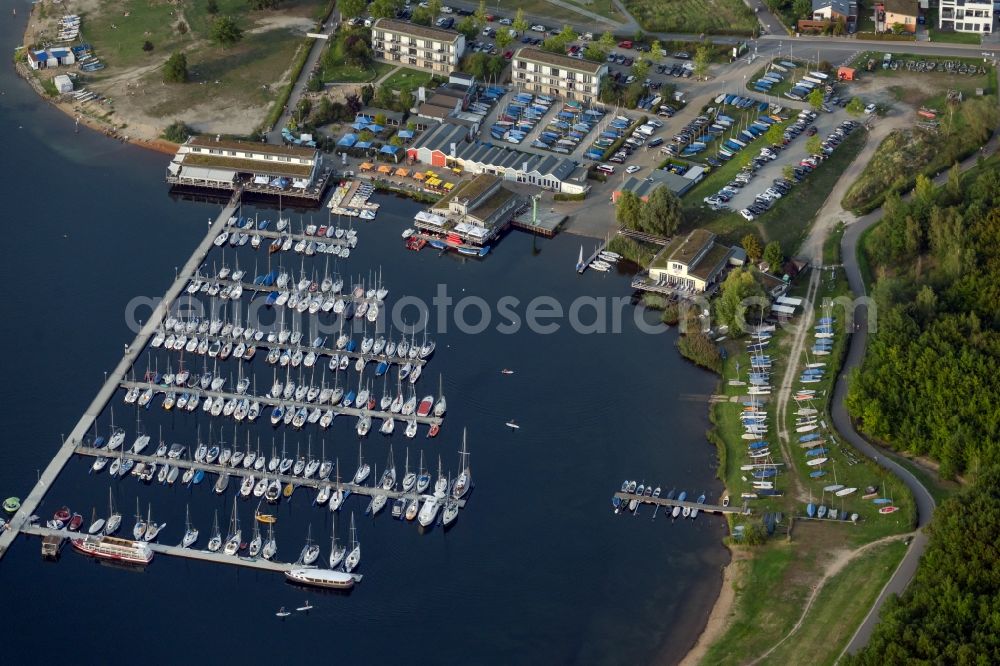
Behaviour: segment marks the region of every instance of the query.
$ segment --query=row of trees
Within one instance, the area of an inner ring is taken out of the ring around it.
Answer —
[[[913,580],[901,597],[891,596],[882,610],[880,620],[866,647],[855,656],[845,656],[845,664],[862,666],[881,666],[885,664],[1000,664],[1000,551],[997,536],[1000,531],[1000,469],[992,467],[982,471],[972,486],[939,506],[928,529],[929,542]]]
[[[940,474],[949,477],[981,464],[1000,462],[1000,412],[995,401],[1000,392],[1000,259],[1000,171],[986,164],[975,177],[964,179],[954,166],[945,185],[937,187],[920,175],[911,201],[903,201],[893,193],[885,199],[882,222],[871,231],[862,249],[874,273],[879,276],[872,293],[877,305],[877,332],[871,338],[864,363],[851,382],[846,406],[861,423],[865,432],[893,447],[940,460]]]
[[[668,187],[662,186],[653,190],[645,202],[630,190],[623,190],[617,202],[616,219],[619,224],[630,229],[667,237],[675,233],[681,221],[681,204],[677,196]]]

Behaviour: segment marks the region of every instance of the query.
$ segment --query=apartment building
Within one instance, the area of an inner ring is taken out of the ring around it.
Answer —
[[[939,0],[939,28],[943,30],[953,30],[959,32],[971,32],[985,35],[993,33],[994,11],[992,1],[952,0]]]
[[[465,47],[465,38],[462,34],[449,30],[413,24],[399,20],[379,18],[372,27],[372,47],[375,58],[386,63],[419,69],[447,76],[451,72],[456,69]]]
[[[601,78],[607,74],[608,68],[606,64],[582,60],[533,48],[525,47],[519,49],[513,57],[511,75],[514,84],[529,92],[562,97],[568,99],[589,102],[598,102]]]

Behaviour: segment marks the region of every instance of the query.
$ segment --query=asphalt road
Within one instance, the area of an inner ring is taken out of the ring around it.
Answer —
[[[848,354],[834,392],[831,416],[837,430],[857,448],[902,480],[913,494],[917,507],[918,530],[904,558],[845,649],[845,653],[854,654],[867,644],[878,621],[881,608],[890,594],[901,594],[913,577],[927,544],[927,538],[922,529],[931,520],[936,504],[930,493],[911,472],[888,457],[884,451],[870,443],[857,433],[845,407],[845,400],[848,387],[844,380],[852,369],[859,366],[865,353],[869,328],[867,308],[860,308],[854,313],[858,329],[850,338]],[[857,259],[857,244],[863,233],[881,218],[881,208],[848,225],[841,242],[843,263],[852,292],[857,296],[866,295],[866,290]],[[1000,127],[996,131],[981,153],[984,157],[996,153],[1000,142]],[[959,164],[963,171],[975,165],[979,155],[974,155]],[[947,179],[947,171],[934,178],[939,185]]]

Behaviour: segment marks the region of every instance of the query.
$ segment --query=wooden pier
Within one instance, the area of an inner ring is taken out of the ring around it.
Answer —
[[[619,235],[644,242],[654,243],[663,246],[670,244],[671,239],[648,233],[626,228],[620,225],[616,232]]]
[[[306,568],[315,569],[315,566],[305,566],[300,564],[279,562],[258,558],[226,555],[222,552],[215,552],[160,544],[154,541],[146,543],[154,553],[165,555],[221,564],[236,565],[264,571],[281,573],[300,568]],[[25,534],[47,538],[70,539],[85,539],[88,535],[84,533],[72,532],[65,529],[57,530],[37,525],[28,525],[19,530]],[[357,584],[363,579],[361,574],[351,574]]]
[[[137,360],[151,338],[160,327],[171,307],[207,255],[214,247],[214,240],[229,223],[229,219],[239,210],[241,190],[236,189],[226,206],[222,210],[165,294],[131,344],[126,346],[125,353],[102,387],[40,476],[36,485],[22,501],[20,509],[10,519],[7,529],[0,532],[0,559],[4,556],[10,546],[22,529],[28,525],[28,518],[37,512],[38,507],[48,490],[71,458],[78,443],[82,441],[94,423],[119,388],[121,382]]]
[[[244,229],[238,226],[238,218],[225,230],[232,234],[246,233],[249,237],[256,235],[272,240],[277,239],[290,239],[296,243],[300,241],[311,242],[309,241],[322,242],[328,245],[338,245],[342,247],[351,247],[350,240],[346,235],[340,238],[305,234],[292,232],[288,229],[280,232],[274,229]],[[227,240],[220,248],[232,247]],[[262,243],[260,248],[266,248],[270,246]]]
[[[134,454],[126,451],[122,457],[147,464],[154,463],[158,465],[168,464],[184,469],[191,468],[218,475],[229,474],[234,482],[242,483],[243,478],[253,476],[258,480],[262,478],[276,479],[284,485],[291,484],[297,487],[305,487],[317,490],[327,485],[334,490],[348,491],[352,494],[373,497],[378,494],[385,494],[388,499],[387,505],[401,496],[408,501],[415,499],[422,501],[429,495],[397,490],[387,490],[377,487],[356,484],[342,481],[338,483],[329,479],[309,478],[287,474],[273,473],[238,467],[226,466],[215,463],[210,464],[189,459],[179,459],[175,460],[151,455]],[[75,453],[92,457],[117,457],[116,452],[80,445],[75,448]],[[466,500],[456,500],[460,508],[465,508]],[[248,499],[259,499],[251,495]],[[373,479],[377,483],[381,479]]]
[[[638,500],[640,504],[649,504],[672,508],[676,507],[697,509],[701,512],[720,514],[749,514],[750,510],[746,503],[742,506],[726,506],[705,504],[691,501],[682,501],[661,497],[657,498],[618,491],[613,494],[619,498],[626,507],[632,499]]]
[[[174,386],[170,387],[143,381],[122,380],[119,385],[126,390],[136,387],[141,391],[152,389],[155,397],[157,393],[174,392],[180,394],[187,392],[200,398],[207,397],[237,400],[246,399],[250,402],[258,401],[263,405],[271,407],[280,406],[297,410],[304,407],[310,411],[316,407],[323,411],[330,410],[336,415],[357,416],[367,415],[373,418],[387,419],[392,418],[404,423],[415,420],[418,424],[431,425],[443,423],[443,417],[393,414],[389,412],[338,406],[277,398],[264,395],[259,396],[222,391],[217,391]],[[261,418],[268,417],[262,408]]]
[[[581,265],[577,267],[577,272],[582,275],[590,265],[593,262],[598,258],[600,253],[607,247],[608,242],[605,238],[597,247],[590,257],[585,260]]]
[[[249,282],[196,275],[190,282],[194,284],[200,282],[204,284],[217,284],[221,287],[241,285],[244,293],[266,293],[277,292],[302,293],[295,284],[290,283],[283,288],[275,285],[265,285]],[[370,298],[363,296],[359,298],[350,293],[344,293],[334,294],[317,290],[313,292],[305,291],[310,298],[316,295],[344,300],[345,304],[350,301],[358,305],[365,303],[372,305],[378,305],[380,309],[385,307],[385,302],[374,297]],[[201,288],[195,292],[184,291],[194,296],[201,292]],[[289,307],[285,305],[276,307]]]

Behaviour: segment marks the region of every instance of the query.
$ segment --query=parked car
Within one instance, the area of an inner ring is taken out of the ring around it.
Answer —
[[[442,6],[441,8],[441,12],[446,14],[450,14],[454,12],[453,8],[449,6]]]
[[[502,25],[508,26],[512,25],[512,19],[505,17],[501,17],[498,22]]]
[[[633,42],[630,40],[624,40],[618,43],[618,47],[628,49],[632,49],[633,47]]]
[[[504,58],[508,60],[511,60],[513,56],[513,50],[509,50],[504,53]]]
[[[755,216],[749,209],[745,208],[740,210],[740,214],[748,221],[753,221],[755,218]]]
[[[535,24],[530,27],[531,30],[537,32],[543,33],[546,32],[547,28],[543,25],[539,24]]]
[[[876,109],[876,105],[873,103],[867,105],[864,110],[865,114],[870,114],[874,113]]]
[[[629,165],[624,171],[628,174],[632,174],[637,172],[641,170],[641,167],[637,165]]]

